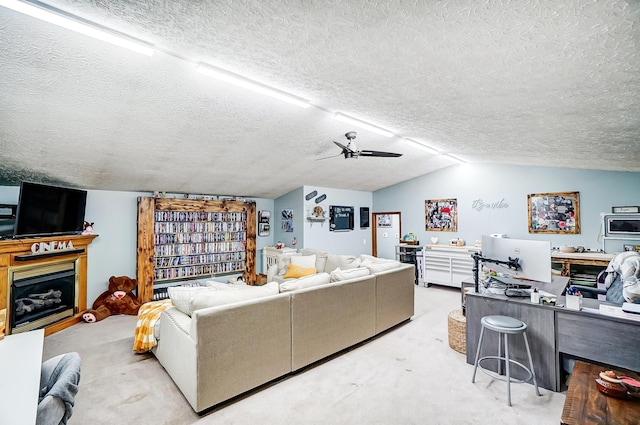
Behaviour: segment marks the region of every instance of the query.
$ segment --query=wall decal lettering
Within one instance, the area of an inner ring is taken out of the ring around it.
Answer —
[[[485,203],[480,197],[472,202],[472,209],[477,211],[481,211],[484,209],[501,209],[508,208],[509,204],[503,198],[499,201],[490,203]]]

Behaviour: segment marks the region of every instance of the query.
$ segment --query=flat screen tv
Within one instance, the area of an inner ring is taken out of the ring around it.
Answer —
[[[20,192],[14,230],[14,238],[63,234],[74,234],[81,233],[83,229],[87,192],[82,190],[47,185],[28,182],[21,182]]]

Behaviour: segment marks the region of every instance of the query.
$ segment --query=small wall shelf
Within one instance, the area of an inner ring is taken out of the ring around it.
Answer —
[[[328,217],[323,217],[307,216],[307,220],[310,221],[315,221],[320,222],[328,220]]]

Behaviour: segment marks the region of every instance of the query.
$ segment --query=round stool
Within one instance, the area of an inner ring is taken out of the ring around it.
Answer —
[[[472,383],[474,383],[478,367],[486,374],[494,379],[502,380],[507,382],[507,404],[511,406],[510,384],[527,382],[532,380],[537,396],[541,395],[539,391],[533,366],[531,354],[526,332],[527,327],[525,323],[512,317],[498,315],[484,316],[481,320],[482,326],[476,354],[472,379]],[[479,357],[480,353],[485,329],[498,332],[500,336],[504,336],[504,341],[505,353],[503,357],[502,353],[502,348],[499,340],[498,356],[489,356]],[[529,363],[529,367],[509,357],[508,334],[523,334],[525,345]],[[510,369],[511,362],[520,367],[528,374],[527,378],[522,380],[511,378]],[[496,359],[499,363],[498,374],[487,370],[481,366],[481,362],[488,359]],[[506,376],[499,375],[503,361],[505,365]]]

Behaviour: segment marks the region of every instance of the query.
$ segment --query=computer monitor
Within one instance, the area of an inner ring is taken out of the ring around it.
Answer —
[[[492,237],[488,235],[482,235],[482,257],[495,260],[506,261],[510,258],[518,258],[521,270],[509,270],[513,275],[521,278],[550,283],[552,278],[551,265],[551,241],[528,240]]]

